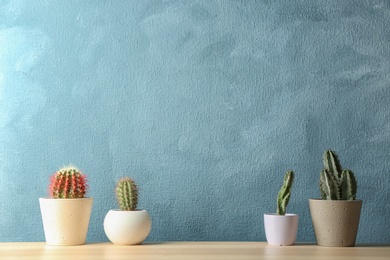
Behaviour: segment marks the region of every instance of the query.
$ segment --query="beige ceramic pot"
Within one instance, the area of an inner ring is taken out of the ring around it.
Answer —
[[[318,245],[333,247],[350,247],[355,245],[356,238],[358,229],[362,204],[362,200],[345,201],[347,200],[332,200],[310,199],[309,204],[312,221],[315,234]]]
[[[46,243],[49,245],[80,245],[85,244],[89,224],[93,201],[93,198],[65,199],[39,198],[39,200],[43,224]]]
[[[111,210],[106,214],[103,225],[106,235],[110,241],[114,244],[121,245],[136,245],[142,243],[146,239],[150,232],[151,228],[151,220],[149,215],[146,210],[125,211],[117,210]]]

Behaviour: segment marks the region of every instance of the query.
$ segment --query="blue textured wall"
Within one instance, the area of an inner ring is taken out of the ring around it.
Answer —
[[[353,169],[359,180],[358,197],[364,201],[358,242],[390,243],[389,211],[390,119],[390,1],[371,0],[363,1],[233,1],[221,0],[177,1],[59,1],[1,0],[0,10],[0,241],[44,241],[38,198],[45,196],[49,175],[64,164],[73,163],[90,176],[90,196],[95,198],[88,241],[107,241],[101,224],[107,211],[117,207],[113,191],[116,179],[125,175],[132,176],[141,187],[140,208],[148,209],[153,220],[153,228],[148,240],[265,240],[262,213],[275,211],[275,198],[286,169],[294,169],[297,175],[289,210],[301,215],[298,242],[314,241],[307,199],[320,196],[317,185],[324,149],[336,149],[344,166]]]

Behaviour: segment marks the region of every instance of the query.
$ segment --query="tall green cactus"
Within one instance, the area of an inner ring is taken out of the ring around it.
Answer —
[[[322,199],[329,200],[355,200],[356,196],[357,186],[357,182],[355,177],[352,171],[348,170],[343,170],[340,163],[338,157],[334,151],[330,150],[325,150],[323,157],[324,168],[320,174],[320,190]]]
[[[116,190],[116,194],[120,209],[126,211],[132,211],[137,209],[138,199],[138,191],[137,187],[135,183],[131,178],[127,177],[120,179],[117,184]]]
[[[54,173],[51,177],[49,188],[49,193],[50,197],[58,199],[69,198],[84,198],[88,188],[86,176],[78,169],[74,166],[68,166],[61,169]]]
[[[328,170],[324,169],[323,169],[320,174],[320,186],[322,200],[323,199],[339,200],[340,198],[340,193],[338,181],[336,179]]]
[[[289,201],[291,194],[291,190],[294,179],[294,172],[292,171],[288,171],[285,173],[283,185],[278,193],[277,200],[277,214],[280,215],[285,215],[286,213],[286,208],[289,202]]]
[[[355,200],[356,198],[357,186],[357,182],[354,173],[350,170],[343,170],[342,172],[342,176],[340,185],[342,193],[342,195],[341,199],[344,200]]]
[[[340,182],[342,170],[342,168],[339,160],[338,157],[335,152],[331,150],[328,150],[324,152],[323,159],[324,169],[328,171],[332,175],[336,182]]]

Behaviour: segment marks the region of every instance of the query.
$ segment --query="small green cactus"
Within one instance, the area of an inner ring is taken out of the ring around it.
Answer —
[[[277,200],[277,214],[280,215],[285,215],[286,213],[286,208],[289,202],[289,201],[291,194],[291,190],[294,179],[294,172],[292,171],[288,171],[285,173],[283,185],[278,193]]]
[[[62,168],[53,174],[51,177],[49,188],[49,193],[50,197],[58,199],[69,198],[84,198],[88,188],[86,176],[75,166],[68,166]]]
[[[343,170],[340,163],[338,157],[334,151],[330,150],[325,150],[323,157],[324,168],[320,174],[320,190],[322,199],[327,200],[356,200],[357,182],[354,173],[350,170]]]
[[[135,183],[131,178],[127,177],[126,177],[119,180],[116,187],[116,194],[120,209],[124,211],[132,211],[137,209],[138,199],[138,191],[137,187]]]

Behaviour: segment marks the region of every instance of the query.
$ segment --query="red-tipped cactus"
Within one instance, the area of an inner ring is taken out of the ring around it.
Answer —
[[[58,199],[67,198],[84,198],[88,188],[87,181],[86,177],[80,170],[73,166],[69,166],[60,169],[60,170],[54,173],[51,177],[49,188],[49,193],[50,197]]]

